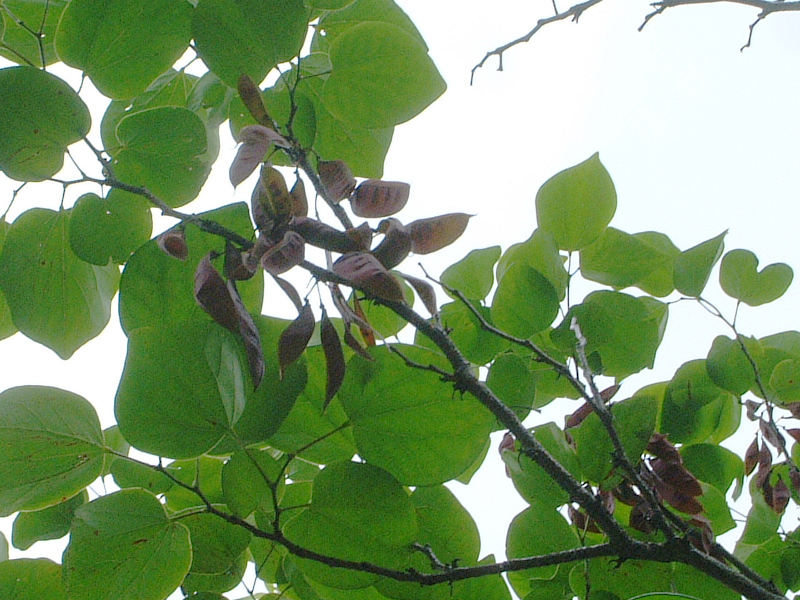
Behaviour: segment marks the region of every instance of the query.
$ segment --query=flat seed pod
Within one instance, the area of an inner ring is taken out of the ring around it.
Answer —
[[[212,251],[199,262],[195,273],[194,290],[196,301],[217,323],[235,333],[239,334],[239,326],[236,306],[222,277],[211,263]]]
[[[343,253],[356,251],[360,249],[360,245],[346,233],[332,227],[315,219],[306,217],[300,217],[292,220],[290,224],[290,228],[302,236],[305,241],[314,246],[337,253]]]
[[[319,176],[328,193],[329,199],[332,202],[337,203],[346,198],[352,193],[356,186],[356,181],[347,165],[342,161],[320,161],[318,166]]]
[[[370,295],[379,298],[391,301],[400,302],[404,301],[402,289],[399,282],[389,272],[372,254],[364,252],[355,252],[340,257],[333,265],[334,273],[350,281]]]
[[[263,378],[265,371],[265,364],[260,335],[252,317],[246,308],[240,296],[233,279],[228,279],[227,288],[235,306],[238,323],[239,334],[244,344],[254,388],[258,388]]]
[[[411,285],[419,296],[428,311],[432,317],[436,317],[438,314],[438,309],[435,290],[429,282],[406,274],[402,274],[403,278]]]
[[[356,243],[357,247],[355,250],[369,250],[372,244],[373,232],[371,227],[365,222],[358,226],[347,230],[346,229],[346,234]]]
[[[292,207],[291,212],[294,217],[306,217],[308,214],[308,202],[304,183],[302,179],[298,177],[290,192],[292,203]]]
[[[256,84],[249,75],[241,74],[238,80],[238,91],[243,103],[258,124],[269,127],[272,125],[272,120],[265,108],[260,90]]]
[[[291,216],[294,202],[292,197],[289,192],[285,179],[279,171],[270,165],[263,165],[261,173],[261,178],[266,188],[270,205],[264,209],[270,210],[278,221],[285,222]]]
[[[346,372],[346,364],[340,341],[335,328],[325,312],[323,312],[322,319],[320,325],[320,336],[326,363],[326,389],[325,400],[323,406],[323,412],[341,386]]]
[[[383,218],[399,212],[407,203],[410,191],[410,185],[403,182],[386,181],[371,179],[363,182],[357,187],[350,201],[353,212],[356,216],[367,218]]]
[[[246,280],[252,278],[256,269],[250,269],[248,265],[244,263],[244,257],[242,253],[238,248],[228,241],[226,241],[225,257],[224,262],[224,271],[226,278],[234,280]]]
[[[254,271],[259,268],[261,259],[268,249],[274,245],[265,234],[261,234],[256,240],[254,246],[243,254],[243,262],[248,269]]]
[[[251,210],[252,216],[258,230],[262,233],[266,234],[270,233],[275,224],[274,215],[266,209],[269,205],[268,192],[266,186],[260,177],[255,186],[251,195]]]
[[[451,244],[463,234],[472,215],[461,213],[451,213],[436,217],[418,220],[407,225],[412,239],[412,251],[416,254],[426,254],[434,252]]]
[[[182,229],[171,229],[164,232],[157,237],[157,243],[160,249],[170,256],[179,260],[184,261],[188,258],[188,247],[186,242],[185,233]]]
[[[391,269],[398,265],[407,257],[411,250],[412,244],[412,240],[411,235],[407,228],[398,220],[394,218],[389,218],[381,222],[377,231],[384,233],[384,238],[381,242],[373,251],[374,256],[388,269]]]
[[[360,356],[367,360],[374,361],[374,359],[352,334],[350,328],[349,324],[345,326],[344,340],[348,347],[349,347]]]
[[[305,349],[314,331],[315,321],[312,309],[307,302],[302,308],[297,318],[290,323],[280,336],[278,346],[279,369],[281,380],[287,368],[301,356]]]
[[[305,241],[299,234],[293,231],[287,231],[281,241],[267,250],[261,258],[261,265],[264,270],[274,275],[278,275],[287,271],[293,267],[301,263],[304,259]]]
[[[298,311],[299,313],[302,309],[303,305],[299,294],[293,285],[277,276],[273,275],[272,276],[275,281],[292,302]]]
[[[271,128],[260,125],[248,125],[239,132],[239,141],[241,145],[229,169],[229,178],[233,186],[237,186],[250,176],[264,159],[272,144],[284,147],[289,147],[288,141]]]

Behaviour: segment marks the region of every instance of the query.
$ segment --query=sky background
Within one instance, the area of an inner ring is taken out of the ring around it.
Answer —
[[[506,52],[503,72],[497,72],[497,58],[489,59],[470,87],[470,71],[486,52],[529,31],[537,19],[553,14],[551,0],[512,0],[444,2],[398,0],[427,40],[432,56],[448,84],[448,91],[419,117],[397,128],[383,178],[411,183],[411,198],[402,216],[409,220],[451,212],[475,214],[465,235],[448,249],[423,258],[424,267],[434,276],[472,249],[524,241],[536,227],[534,200],[537,189],[548,177],[597,153],[616,184],[619,208],[611,225],[628,232],[655,230],[666,233],[684,250],[729,229],[725,249],[748,248],[757,254],[761,267],[780,260],[800,269],[800,244],[797,231],[800,220],[800,73],[800,14],[773,15],[757,26],[751,47],[740,53],[757,10],[724,4],[673,9],[653,19],[640,34],[637,29],[650,9],[647,1],[609,0],[583,14],[578,25],[566,21],[545,26],[531,41]],[[96,405],[104,426],[113,425],[113,400],[124,360],[125,339],[119,329],[115,309],[108,329],[66,361],[18,334],[0,343],[0,390],[23,384],[54,385],[83,395]],[[654,370],[630,378],[617,398],[627,397],[645,384],[668,379],[683,361],[704,357],[714,336],[729,332],[693,302],[671,306],[670,325]],[[494,442],[485,466],[475,478],[475,491],[453,487],[480,525],[485,553],[501,553],[508,523],[525,505],[504,475]],[[799,287],[796,283],[782,299],[763,308],[740,310],[738,322],[743,333],[758,336],[798,327]],[[249,198],[251,185],[245,182],[235,193],[226,177],[236,147],[224,126],[220,162],[192,211]],[[53,188],[48,199],[33,185],[18,198],[9,218],[34,205],[59,206],[60,187]],[[729,318],[735,302],[718,293],[715,275],[709,296]],[[64,543],[38,543],[26,555],[58,555]],[[264,312],[285,311],[285,304],[274,288],[269,288]],[[5,210],[15,184],[0,176],[0,211]],[[560,417],[553,412],[531,417],[530,426]],[[413,257],[402,265],[409,274],[420,274]],[[10,540],[11,518],[0,520],[0,528]],[[56,71],[77,87],[79,80],[74,73]],[[86,88],[87,101],[100,103],[103,99]],[[98,129],[102,107],[92,123]]]

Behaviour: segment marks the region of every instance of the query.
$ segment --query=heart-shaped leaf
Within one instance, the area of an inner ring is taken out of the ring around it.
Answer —
[[[774,301],[785,293],[793,279],[793,272],[790,266],[783,263],[771,264],[757,272],[758,260],[754,253],[741,249],[735,249],[725,254],[720,265],[720,285],[726,294],[751,306],[756,306]]]
[[[701,243],[683,252],[676,257],[673,276],[675,288],[680,292],[688,296],[696,297],[700,295],[708,282],[712,269],[722,255],[724,248],[724,238],[727,233],[727,230],[716,237]]]

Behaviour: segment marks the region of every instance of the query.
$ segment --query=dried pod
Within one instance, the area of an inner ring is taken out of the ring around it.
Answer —
[[[371,179],[363,182],[357,187],[350,201],[353,212],[356,216],[367,218],[383,218],[399,212],[407,203],[411,187],[406,183]]]
[[[305,255],[305,241],[299,234],[293,231],[287,231],[282,240],[267,250],[261,258],[260,263],[263,269],[273,275],[278,275],[285,272],[301,263],[304,259]]]
[[[319,176],[327,192],[329,201],[335,203],[339,202],[350,195],[356,187],[356,181],[347,165],[342,161],[319,161],[318,168]]]
[[[306,303],[301,310],[297,318],[288,325],[279,338],[278,351],[280,378],[282,379],[286,369],[300,357],[304,351],[314,331],[315,323],[313,312],[309,304]]]
[[[417,293],[428,311],[432,317],[436,317],[438,314],[438,309],[435,290],[431,284],[424,280],[404,274],[402,274],[403,278],[410,284]]]
[[[757,436],[755,437],[752,443],[748,447],[745,453],[745,471],[746,475],[750,475],[753,471],[758,463],[760,454],[760,450]]]
[[[681,464],[676,462],[668,461],[657,458],[650,463],[653,470],[660,480],[666,484],[675,488],[681,493],[693,497],[702,495],[702,489],[696,477],[692,474]]]
[[[774,422],[770,420],[760,419],[759,424],[759,428],[764,439],[775,447],[781,453],[785,448],[785,440],[778,430]]]
[[[303,180],[298,176],[290,192],[292,203],[291,214],[296,217],[306,217],[308,213],[308,202],[305,190],[305,186]]]
[[[252,278],[256,270],[255,268],[251,269],[244,261],[244,257],[240,249],[233,245],[230,241],[226,241],[224,264],[224,271],[226,278],[234,280],[246,280]]]
[[[358,341],[351,332],[349,324],[345,324],[344,340],[348,347],[349,347],[360,356],[370,361],[374,361],[374,358],[369,353]]]
[[[364,252],[354,252],[340,257],[333,265],[333,272],[347,280],[370,295],[381,299],[398,302],[404,302],[402,286],[372,254]]]
[[[346,233],[315,219],[306,217],[299,217],[292,220],[289,226],[291,229],[301,235],[309,244],[323,249],[342,254],[359,250],[359,245]]]
[[[292,302],[298,311],[299,313],[303,307],[303,302],[302,302],[299,294],[292,284],[282,279],[278,276],[272,275],[273,278],[282,290]]]
[[[170,256],[182,261],[186,261],[189,253],[184,230],[179,228],[176,228],[165,231],[157,237],[157,243],[160,249]]]
[[[264,126],[269,127],[273,126],[273,120],[267,112],[262,100],[261,91],[249,75],[243,74],[239,76],[237,84],[238,91],[244,105],[248,110],[256,122]]]
[[[371,247],[373,235],[373,229],[365,222],[357,227],[349,229],[347,229],[345,233],[354,241],[357,247],[354,251],[362,251],[360,250],[368,251]]]
[[[279,171],[270,165],[263,165],[261,172],[261,179],[264,183],[267,192],[267,196],[270,204],[269,208],[277,221],[282,223],[287,221],[292,216],[292,212],[294,201],[289,191],[284,177]]]
[[[258,388],[263,378],[265,371],[265,364],[259,332],[252,317],[244,305],[233,279],[228,279],[227,284],[228,290],[236,308],[236,313],[238,321],[238,332],[245,347],[249,367],[254,386]]]
[[[411,250],[412,242],[410,232],[398,219],[390,218],[382,221],[379,225],[378,231],[384,234],[384,238],[378,246],[373,250],[373,254],[387,269],[391,269],[398,265],[407,257]]]
[[[412,251],[416,254],[426,254],[434,252],[451,244],[463,234],[472,215],[461,213],[453,213],[431,218],[414,221],[407,226],[412,238]]]
[[[584,402],[581,406],[570,415],[567,416],[565,420],[565,429],[574,428],[581,424],[593,411],[593,406],[588,402]]]
[[[239,334],[239,327],[236,307],[225,282],[211,262],[211,258],[216,253],[210,252],[199,263],[195,273],[194,288],[195,299],[202,308],[219,324],[235,333]]]
[[[261,258],[266,252],[270,248],[274,245],[268,237],[263,234],[256,238],[254,246],[242,254],[243,262],[248,269],[254,271],[259,268]]]
[[[346,363],[339,338],[335,328],[324,310],[320,324],[320,331],[321,343],[326,363],[326,373],[327,377],[325,398],[323,406],[323,412],[342,385],[346,369]]]
[[[776,513],[781,514],[785,509],[791,497],[791,492],[788,486],[784,483],[783,479],[779,477],[772,490],[772,499],[771,506]]]
[[[682,464],[683,459],[676,447],[668,440],[666,435],[659,433],[654,433],[649,440],[647,447],[647,451],[656,457],[664,461]]]
[[[236,187],[251,175],[259,164],[263,162],[272,144],[288,148],[288,141],[272,129],[261,125],[250,125],[243,128],[239,134],[239,141],[241,145],[229,169],[229,178],[233,186]]]

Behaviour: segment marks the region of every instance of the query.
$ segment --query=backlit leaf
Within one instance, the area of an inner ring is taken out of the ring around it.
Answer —
[[[676,259],[674,267],[674,278],[675,288],[685,295],[695,297],[701,295],[710,277],[711,272],[714,266],[721,257],[724,249],[724,238],[728,231],[726,231],[717,236],[682,252]]]
[[[758,260],[754,254],[747,250],[738,249],[729,251],[723,258],[720,267],[720,284],[725,293],[751,306],[756,306],[770,302],[782,296],[788,288],[793,278],[793,272],[790,266],[783,263],[777,263],[766,266],[759,273],[757,270]]]
[[[62,581],[62,567],[46,558],[38,558],[34,559],[22,558],[23,559],[5,560],[0,563],[0,596],[6,600],[57,600],[65,597],[64,585]]]
[[[744,343],[744,338],[733,340],[725,336],[719,336],[714,339],[706,360],[706,366],[709,376],[714,383],[720,387],[741,396],[755,384],[756,378],[753,366],[742,349],[740,343]],[[753,351],[756,343],[754,339],[751,343],[753,347],[747,349]]]
[[[637,284],[666,263],[672,260],[671,256],[663,254],[642,239],[609,226],[594,242],[581,250],[580,259],[581,274],[587,279],[620,289]]]
[[[68,0],[50,0],[46,2],[26,0],[4,0],[3,4],[6,8],[0,17],[0,34],[5,47],[0,48],[0,54],[9,60],[21,64],[31,64],[38,67],[49,65],[59,60],[54,48],[57,26]],[[39,39],[32,35],[30,31],[17,22],[16,18],[24,24],[36,24],[37,29],[44,20],[43,38]],[[40,43],[43,47],[46,65],[41,65],[41,58]]]
[[[556,292],[550,281],[537,271],[523,262],[518,262],[509,267],[499,284],[492,301],[491,314],[494,323],[509,334],[519,337],[528,338],[550,326],[557,315],[559,306]]]
[[[24,511],[19,513],[14,521],[12,532],[12,542],[15,548],[26,550],[37,541],[57,539],[66,536],[69,532],[74,514],[76,509],[88,501],[88,493],[84,490],[66,501],[37,511]]]
[[[499,246],[494,246],[489,248],[472,250],[464,258],[445,269],[441,276],[442,283],[462,293],[467,298],[473,300],[483,300],[489,293],[494,283],[493,267],[500,257],[501,252]]]

